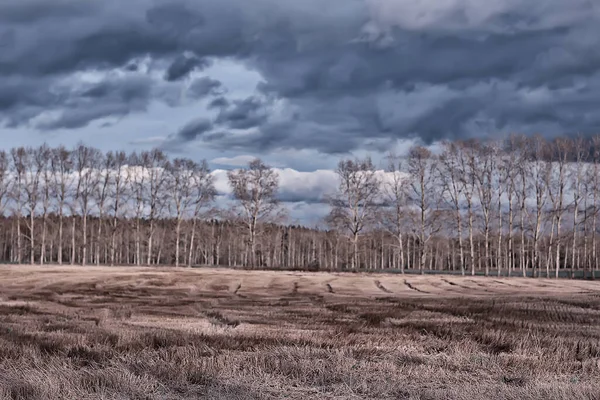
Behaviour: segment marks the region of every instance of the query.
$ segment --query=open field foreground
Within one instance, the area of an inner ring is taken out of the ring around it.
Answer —
[[[0,266],[0,398],[13,399],[369,399],[600,399],[600,282],[554,280],[330,274],[215,270]]]

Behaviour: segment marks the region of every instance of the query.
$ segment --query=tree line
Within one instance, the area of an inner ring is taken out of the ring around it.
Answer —
[[[598,267],[598,220],[600,181],[600,136],[546,139],[541,136],[511,136],[501,140],[445,141],[435,153],[422,146],[412,147],[407,156],[402,158],[391,155],[386,172],[380,175],[370,160],[346,160],[339,163],[340,188],[333,198],[329,223],[341,232],[346,232],[352,245],[351,267],[374,265],[360,248],[360,236],[382,235],[379,261],[382,266],[401,269],[460,271],[463,275],[481,272],[485,274],[558,277],[562,271],[572,277],[577,270],[580,275],[594,277]],[[393,249],[389,254],[384,251],[386,246]]]
[[[436,152],[416,145],[404,156],[388,155],[386,168],[377,167],[369,158],[340,160],[336,171],[340,183],[326,198],[331,210],[320,229],[286,224],[285,212],[279,201],[279,178],[276,171],[257,158],[244,168],[228,171],[231,200],[218,199],[209,163],[182,158],[169,159],[160,149],[141,152],[103,152],[80,143],[75,148],[21,147],[0,154],[0,261],[11,263],[125,265],[208,265],[335,270],[453,271],[464,274],[552,276],[579,271],[591,277],[598,268],[598,221],[600,206],[600,137],[554,138],[514,135],[501,140],[444,141]]]

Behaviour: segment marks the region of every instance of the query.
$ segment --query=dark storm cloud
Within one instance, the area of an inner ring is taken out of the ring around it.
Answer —
[[[148,97],[151,83],[148,79],[133,78],[123,79],[106,80],[90,85],[90,87],[84,89],[81,93],[81,97],[86,97],[93,98],[97,100],[111,98],[118,98],[126,102],[130,102],[137,99],[145,99]]]
[[[192,121],[186,125],[179,131],[174,139],[183,141],[188,142],[193,140],[201,136],[211,130],[213,126],[212,122],[206,119],[198,119],[193,121]]]
[[[201,70],[209,66],[210,62],[206,59],[199,58],[194,56],[181,55],[176,58],[166,71],[165,76],[166,81],[173,81],[181,79],[187,76],[191,72],[195,70]]]
[[[216,120],[217,123],[225,126],[231,129],[247,129],[257,127],[262,125],[268,120],[268,114],[265,102],[257,96],[252,96],[242,100],[235,100],[231,106],[222,108]]]
[[[121,117],[133,111],[138,111],[146,109],[150,96],[152,83],[150,79],[137,77],[119,77],[107,79],[97,83],[88,85],[70,92],[68,87],[62,92],[57,92],[61,102],[65,107],[57,117],[38,122],[36,126],[43,130],[50,130],[63,128],[68,129],[80,128],[88,125],[90,121],[110,117]]]
[[[78,71],[124,68],[134,75],[144,73],[130,69],[143,56],[162,66],[168,85],[205,66],[204,60],[224,58],[240,61],[263,76],[257,95],[241,100],[234,94],[214,100],[207,106],[216,113],[215,125],[223,135],[177,133],[174,138],[210,140],[211,146],[243,148],[250,152],[283,148],[312,148],[331,153],[371,147],[384,149],[393,139],[418,137],[429,143],[447,137],[470,137],[508,131],[553,134],[574,132],[587,133],[600,131],[600,115],[596,112],[600,99],[600,6],[588,0],[549,0],[480,2],[464,1],[355,0],[307,1],[276,0],[194,0],[167,1],[145,0],[92,2],[24,0],[8,0],[0,3],[0,72],[5,82],[0,83],[0,120],[13,125],[24,124],[47,108],[60,115],[39,124],[47,129],[84,126],[91,120],[140,110],[167,90],[118,91],[113,88],[94,105],[90,95],[68,96],[47,88]],[[222,88],[205,79],[192,83],[189,93],[193,99],[216,94]],[[245,134],[231,133],[227,130],[251,130]],[[20,93],[19,86],[29,93]]]

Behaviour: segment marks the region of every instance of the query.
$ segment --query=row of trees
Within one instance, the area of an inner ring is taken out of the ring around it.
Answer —
[[[331,226],[347,232],[353,244],[352,267],[365,264],[358,247],[360,234],[371,235],[380,230],[396,238],[393,266],[423,270],[433,268],[458,269],[464,274],[483,270],[487,276],[493,271],[498,274],[525,274],[529,271],[538,276],[559,276],[561,269],[571,273],[575,270],[594,271],[598,269],[597,233],[600,196],[600,136],[591,138],[559,138],[547,140],[540,136],[529,137],[513,135],[507,139],[494,141],[461,141],[443,143],[441,151],[437,155],[423,147],[413,147],[406,158],[390,156],[386,174],[380,174],[369,160],[342,161],[337,169],[341,180],[339,192],[332,200]],[[405,250],[411,243],[416,254],[406,257]]]
[[[597,229],[600,206],[600,137],[546,140],[542,137],[513,136],[497,141],[459,141],[443,143],[438,153],[416,145],[405,157],[389,156],[385,170],[379,169],[368,159],[342,160],[338,166],[339,187],[327,198],[331,211],[322,230],[283,225],[285,215],[278,201],[279,180],[276,171],[256,159],[245,168],[228,172],[232,195],[230,199],[218,198],[208,163],[179,158],[171,160],[160,150],[137,153],[107,152],[81,145],[72,149],[47,147],[19,148],[0,153],[0,258],[5,262],[150,265],[163,264],[339,269],[451,270],[465,273],[559,275],[559,271],[597,271],[599,262]]]
[[[11,216],[3,222],[11,227],[4,230],[5,236],[10,231],[10,239],[4,240],[5,259],[19,263],[24,261],[24,252],[28,250],[29,262],[78,262],[84,265],[90,261],[113,264],[117,261],[118,237],[126,234],[134,239],[133,259],[136,264],[152,264],[156,258],[155,235],[158,223],[167,213],[175,220],[175,263],[180,263],[179,255],[182,221],[190,216],[194,222],[201,217],[203,211],[212,201],[215,194],[211,174],[206,162],[198,164],[186,159],[170,160],[159,150],[128,155],[122,152],[104,154],[97,149],[80,145],[72,151],[62,147],[52,149],[44,145],[37,148],[15,148],[8,153],[0,152],[0,213]],[[145,260],[142,255],[142,241],[146,245]]]

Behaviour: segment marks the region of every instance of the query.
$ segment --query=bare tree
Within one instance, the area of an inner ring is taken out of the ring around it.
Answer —
[[[418,228],[417,233],[419,240],[419,269],[423,274],[426,265],[427,247],[432,237],[441,230],[440,219],[441,215],[439,207],[441,198],[435,190],[438,186],[436,168],[436,158],[427,148],[416,146],[409,151],[408,160],[408,171],[411,177],[409,198],[414,206],[417,210],[417,218],[416,225]]]
[[[65,147],[59,147],[52,150],[50,165],[52,184],[51,194],[55,198],[58,217],[58,248],[57,257],[58,263],[62,265],[63,261],[63,231],[65,207],[68,203],[70,194],[73,188],[74,179],[73,172],[73,164],[70,152]],[[75,220],[73,215],[73,221]]]
[[[81,264],[85,266],[87,262],[88,238],[88,219],[92,210],[93,202],[93,196],[97,189],[99,183],[97,170],[101,164],[101,153],[96,149],[79,144],[72,153],[77,181],[74,202],[74,206],[82,219],[82,224],[81,233],[82,243]],[[73,242],[75,241],[75,235],[73,230]],[[73,259],[75,254],[73,252]]]
[[[20,263],[22,262],[22,245],[21,222],[23,215],[23,210],[25,203],[25,196],[24,192],[26,168],[26,149],[22,147],[11,149],[11,172],[14,181],[11,188],[11,198],[13,202],[13,210],[16,220],[16,230],[17,250],[13,261]]]
[[[440,179],[442,186],[442,198],[451,205],[454,211],[458,239],[459,251],[459,261],[462,275],[465,275],[465,261],[463,239],[463,231],[462,208],[465,196],[464,192],[466,186],[464,180],[466,171],[461,167],[460,156],[461,149],[456,143],[450,142],[443,143],[444,151],[440,156]]]
[[[279,182],[278,174],[270,167],[265,164],[259,159],[255,159],[249,163],[247,169],[241,169],[228,172],[228,178],[234,197],[238,204],[237,215],[247,228],[250,253],[250,265],[256,268],[256,240],[259,235],[259,223],[273,221],[274,217],[281,215],[278,198]]]
[[[370,158],[362,160],[344,160],[339,162],[336,172],[339,179],[339,185],[338,192],[330,198],[331,211],[329,217],[330,221],[350,234],[352,249],[351,265],[353,269],[359,268],[359,258],[358,243],[360,235],[366,227],[373,223],[376,216],[377,204],[379,195],[380,183],[376,174],[376,170]]]
[[[123,204],[127,204],[131,191],[128,190],[131,182],[131,168],[127,167],[128,158],[124,152],[116,152],[112,158],[114,160],[111,171],[112,177],[112,184],[110,187],[109,198],[111,201],[110,209],[111,219],[110,257],[110,264],[115,266],[116,256],[116,242],[117,232],[119,228],[119,222],[125,214]]]
[[[41,205],[41,210],[42,228],[40,250],[40,264],[44,265],[46,256],[46,247],[47,233],[48,215],[50,208],[52,180],[50,163],[51,157],[51,149],[45,144],[35,150],[34,157],[35,155],[36,172],[41,175],[40,189]]]
[[[168,164],[168,160],[165,154],[157,148],[151,151],[142,153],[141,158],[145,171],[148,175],[145,187],[146,192],[144,196],[145,206],[148,210],[148,219],[149,223],[147,243],[147,264],[151,265],[154,258],[153,250],[153,242],[156,225],[156,221],[162,214],[166,205],[167,194],[165,189],[167,176],[166,171]]]
[[[512,136],[510,140],[510,148],[513,152],[521,149],[515,168],[516,178],[516,187],[515,194],[519,207],[520,253],[519,263],[522,271],[522,276],[526,277],[527,266],[528,262],[526,242],[526,234],[528,226],[525,219],[529,217],[529,210],[527,206],[528,199],[532,196],[532,180],[533,175],[531,169],[531,155],[528,147],[529,139],[522,136]]]
[[[593,266],[592,277],[595,278],[595,274],[598,269],[597,238],[597,222],[600,211],[600,164],[600,136],[594,136],[591,141],[593,154],[592,153],[593,162],[591,170],[592,177],[590,178],[592,189],[592,211],[590,217],[592,220],[592,225],[591,229],[592,233],[592,262]]]
[[[548,199],[548,186],[546,183],[548,180],[548,176],[551,172],[551,164],[546,161],[546,142],[540,135],[530,138],[527,144],[529,149],[529,167],[532,172],[531,176],[535,202],[535,215],[533,231],[533,254],[532,277],[536,269],[539,275],[541,256],[539,245],[542,234],[545,210]]]
[[[471,275],[475,275],[476,261],[474,237],[474,222],[475,216],[474,199],[476,190],[477,176],[480,172],[477,163],[477,148],[475,143],[469,142],[459,143],[458,153],[459,161],[459,177],[462,191],[467,207],[468,232],[469,238],[469,250],[471,271]]]
[[[10,168],[9,157],[5,151],[0,150],[0,217],[4,217],[5,213],[6,205],[9,199],[10,191],[11,187],[10,180]]]
[[[19,265],[22,261],[23,253],[23,247],[21,229],[21,220],[23,217],[23,212],[27,199],[25,189],[27,185],[27,171],[28,157],[27,150],[23,147],[20,147],[11,149],[11,168],[14,181],[12,186],[11,195],[13,201],[14,213],[16,217],[17,231],[17,253],[15,258]]]
[[[494,195],[496,186],[495,184],[496,158],[496,146],[488,145],[478,147],[478,160],[477,169],[480,173],[474,173],[476,181],[477,196],[482,214],[482,218],[484,235],[485,263],[485,275],[488,276],[491,262],[489,249],[490,241],[491,220],[492,216]]]
[[[594,246],[589,243],[595,239],[595,233],[592,231],[595,227],[595,222],[597,217],[595,203],[595,186],[597,178],[594,176],[596,167],[595,164],[595,151],[593,147],[593,142],[590,141],[587,155],[588,162],[584,169],[584,174],[582,178],[583,196],[582,194],[583,204],[583,217],[581,222],[583,225],[583,234],[584,274],[584,280],[588,271],[591,279],[595,279],[595,264]]]
[[[129,158],[130,167],[129,172],[131,186],[130,191],[132,195],[134,202],[135,237],[135,264],[140,267],[142,258],[141,249],[141,222],[144,212],[146,188],[147,176],[148,175],[146,167],[140,155],[136,153],[132,153]],[[119,208],[116,204],[114,208]]]
[[[191,267],[196,223],[201,211],[206,205],[212,201],[215,192],[214,190],[212,177],[205,161],[200,165],[188,159],[176,159],[167,166],[168,180],[167,188],[170,196],[169,207],[173,209],[176,223],[175,234],[176,239],[175,248],[175,266],[179,266],[180,262],[180,252],[181,230],[182,224],[185,218],[191,218],[193,222],[190,237],[188,256],[188,265]]]
[[[396,238],[399,255],[399,263],[402,274],[404,273],[405,263],[404,238],[405,228],[407,224],[406,220],[409,213],[407,209],[409,181],[408,174],[403,170],[402,159],[395,155],[391,154],[388,158],[388,167],[382,183],[382,190],[383,200],[386,206],[382,214],[383,225],[386,230]]]
[[[500,169],[505,192],[507,197],[508,207],[508,229],[507,233],[508,249],[508,258],[507,262],[508,276],[510,276],[516,265],[513,238],[515,228],[514,223],[515,206],[514,201],[519,199],[519,178],[523,169],[524,155],[521,145],[523,141],[522,137],[511,135],[506,144],[508,153],[501,162]],[[521,252],[524,253],[524,240],[523,240]],[[523,208],[527,202],[523,201]],[[526,210],[521,209],[522,213]]]
[[[579,137],[570,141],[570,147],[569,158],[571,162],[569,164],[568,179],[570,182],[570,190],[573,196],[573,200],[571,205],[573,214],[572,215],[573,220],[572,227],[572,248],[571,271],[575,266],[579,267],[579,263],[576,264],[576,255],[577,249],[578,231],[580,223],[579,218],[579,214],[583,193],[582,188],[586,165],[587,165],[587,153],[586,144],[582,137]]]
[[[547,157],[553,161],[547,162],[548,168],[548,172],[545,176],[545,181],[547,186],[546,190],[550,199],[552,208],[552,218],[550,240],[548,249],[547,272],[549,278],[549,274],[551,259],[551,253],[555,245],[555,276],[558,277],[560,266],[561,230],[561,225],[565,210],[565,196],[566,184],[567,163],[570,151],[570,147],[571,143],[565,139],[557,138],[551,143],[549,143],[547,149],[548,153]],[[554,237],[554,231],[556,231],[556,237]]]
[[[21,153],[20,162],[23,169],[22,180],[26,207],[25,209],[28,214],[26,221],[28,232],[27,238],[30,244],[30,263],[35,264],[35,240],[36,234],[35,230],[36,212],[39,204],[40,192],[41,170],[37,169],[35,149],[31,148],[27,148]]]
[[[192,257],[197,223],[202,216],[202,212],[213,202],[216,195],[216,190],[214,186],[214,178],[207,163],[204,159],[199,165],[194,165],[194,169],[192,175],[192,194],[194,198],[192,203],[193,207],[192,223],[189,247],[188,266],[192,267],[193,261]],[[215,265],[219,265],[219,246],[223,236],[219,235],[214,246],[215,255],[213,259]],[[217,229],[222,232],[222,225],[220,224]],[[214,232],[214,227],[216,220],[211,224]]]
[[[95,171],[95,180],[97,183],[92,194],[94,200],[98,211],[98,217],[97,232],[95,244],[95,256],[94,256],[96,265],[100,265],[100,251],[102,236],[102,230],[104,222],[104,218],[107,211],[108,203],[108,197],[111,191],[114,177],[115,161],[115,157],[113,152],[109,152],[98,160],[98,167]]]
[[[502,256],[502,250],[504,227],[504,209],[505,181],[506,178],[503,170],[506,160],[502,151],[502,145],[500,141],[496,141],[492,143],[492,154],[494,158],[493,163],[495,171],[492,178],[493,186],[497,203],[497,217],[498,221],[497,230],[497,236],[498,238],[496,252],[496,260],[495,264],[497,269],[497,275],[501,276],[503,267]]]

